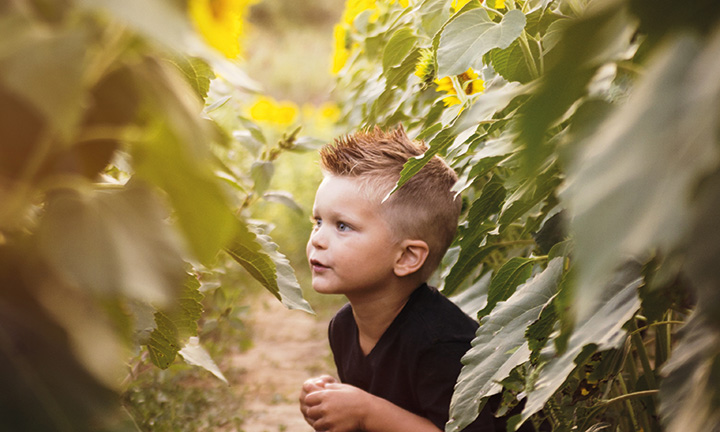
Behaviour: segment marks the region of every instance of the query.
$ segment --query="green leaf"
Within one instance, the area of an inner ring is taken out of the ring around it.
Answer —
[[[159,203],[158,197],[147,188],[131,181],[127,187],[118,190],[98,191],[87,194],[66,190],[57,192],[48,200],[45,213],[38,228],[38,243],[42,254],[59,275],[72,284],[108,297],[122,295],[148,302],[162,304],[176,292],[184,274],[180,243],[176,234],[166,222],[167,212]]]
[[[270,202],[274,202],[279,203],[294,211],[296,213],[301,215],[304,211],[302,207],[301,207],[289,192],[285,191],[270,191],[263,194],[263,199],[264,199]]]
[[[527,179],[505,202],[499,220],[499,225],[507,225],[515,222],[554,192],[562,180],[558,171],[557,167],[554,165],[549,168],[537,176]]]
[[[276,269],[275,264],[268,254],[263,250],[261,244],[258,242],[257,235],[249,229],[247,225],[240,222],[236,237],[226,251],[234,260],[240,264],[259,282],[274,295],[279,298],[278,295]]]
[[[276,267],[277,295],[276,295],[287,308],[293,310],[300,310],[313,314],[315,313],[309,304],[303,297],[301,288],[296,278],[294,270],[285,256],[278,251],[278,246],[271,241],[270,237],[259,234],[257,238],[263,249],[272,259]]]
[[[531,362],[535,363],[537,362],[540,351],[545,345],[553,331],[557,320],[557,313],[554,301],[548,303],[542,310],[538,319],[527,328],[525,335],[525,337],[528,341],[528,347],[531,351],[530,358]]]
[[[479,70],[483,67],[482,58],[487,52],[495,48],[507,48],[522,32],[526,23],[525,15],[521,11],[516,9],[508,11],[500,23],[493,22],[485,9],[473,9],[462,14],[449,24],[443,31],[441,35],[437,52],[438,72],[439,77],[458,75],[464,72],[469,68]]]
[[[186,363],[201,367],[211,373],[226,384],[229,385],[229,383],[217,365],[206,350],[201,346],[197,337],[194,336],[189,338],[189,340],[185,346],[178,352],[183,358]]]
[[[501,246],[487,242],[481,244],[479,243],[482,236],[494,227],[490,224],[484,229],[476,230],[468,237],[467,246],[462,249],[457,261],[444,281],[444,288],[443,292],[447,295],[450,295],[458,289],[461,283],[471,275],[474,269],[482,263],[489,255]]]
[[[297,281],[293,270],[286,257],[277,251],[277,245],[271,241],[269,237],[262,235],[257,235],[244,224],[240,224],[237,237],[226,250],[231,257],[240,264],[271,293],[290,309],[299,309],[313,314],[312,308],[302,296],[302,290]]]
[[[567,188],[563,196],[568,202],[572,215],[570,227],[575,236],[575,253],[580,269],[578,284],[578,311],[591,310],[607,275],[627,256],[637,256],[653,249],[670,251],[684,238],[694,210],[688,205],[700,176],[716,165],[719,155],[717,144],[717,102],[720,98],[720,89],[707,66],[717,59],[713,51],[702,52],[697,40],[683,36],[667,44],[651,59],[646,72],[628,101],[612,113],[593,136],[585,142],[570,164],[567,179]]]
[[[171,365],[180,349],[185,345],[191,336],[197,336],[197,323],[202,314],[203,309],[201,302],[204,296],[199,292],[200,284],[194,276],[188,275],[180,295],[175,303],[170,308],[163,311],[158,311],[154,314],[156,327],[151,333],[147,345],[149,355],[152,362],[161,369],[165,369]]]
[[[176,55],[167,60],[179,69],[187,81],[199,97],[203,100],[207,98],[211,80],[215,78],[215,74],[207,62],[199,58],[186,56]]]
[[[527,361],[530,353],[524,336],[528,326],[538,319],[543,308],[555,294],[558,281],[562,272],[562,259],[557,259],[550,262],[545,270],[517,289],[514,295],[505,302],[500,302],[490,315],[483,318],[471,348],[462,359],[464,366],[458,378],[450,407],[450,419],[445,428],[445,432],[455,432],[460,431],[474,420],[484,405],[487,397],[500,392],[501,388],[499,382],[506,378],[515,367]]]
[[[507,300],[515,292],[517,287],[524,282],[531,276],[532,268],[536,261],[535,259],[520,257],[514,257],[504,264],[493,278],[488,293],[488,297],[486,306],[478,312],[478,320],[491,312],[498,302]]]
[[[394,32],[383,51],[382,64],[384,73],[386,73],[389,69],[400,65],[416,45],[417,37],[412,28],[406,27],[402,27]]]
[[[473,202],[468,213],[468,217],[469,229],[485,222],[488,217],[499,212],[507,192],[503,185],[503,182],[497,176],[493,176],[485,185],[482,190],[479,198]]]
[[[639,266],[630,263],[614,274],[614,280],[602,290],[602,298],[595,304],[593,309],[577,316],[575,330],[570,337],[566,351],[558,356],[550,344],[541,354],[541,360],[547,359],[535,384],[533,390],[528,393],[527,401],[521,415],[519,426],[533,414],[539,411],[564,382],[576,366],[576,357],[588,346],[600,351],[617,348],[625,342],[627,336],[623,326],[636,313],[640,306],[637,290],[642,282],[639,271]],[[557,262],[562,262],[562,258],[556,258]]]
[[[274,163],[267,161],[257,161],[252,164],[250,173],[254,183],[254,191],[259,195],[263,195],[270,185],[274,171]]]
[[[497,48],[492,50],[488,53],[488,59],[494,70],[504,78],[509,81],[515,81],[525,83],[532,81],[532,75],[528,67],[518,40],[516,40],[508,47],[504,49]]]

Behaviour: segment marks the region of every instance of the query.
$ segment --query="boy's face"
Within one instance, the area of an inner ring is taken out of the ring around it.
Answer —
[[[306,252],[312,271],[312,286],[317,292],[329,294],[342,294],[349,295],[367,293],[384,288],[394,275],[394,263],[400,257],[402,250],[399,243],[395,241],[387,223],[382,217],[379,206],[364,194],[357,179],[347,177],[327,176],[318,188],[313,209],[313,217],[315,224],[308,243]]]

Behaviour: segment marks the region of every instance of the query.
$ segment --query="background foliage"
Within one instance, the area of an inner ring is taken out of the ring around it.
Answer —
[[[290,101],[304,94],[288,88],[264,94],[231,57],[238,54],[250,3],[239,0],[215,3],[208,1],[13,0],[0,6],[0,349],[2,392],[0,423],[16,430],[135,430],[143,412],[123,413],[119,396],[135,373],[149,362],[164,369],[180,358],[226,380],[202,344],[213,324],[225,319],[241,323],[242,310],[236,307],[238,279],[249,275],[289,307],[308,310],[290,263],[300,265],[302,250],[283,255],[267,234],[273,225],[259,220],[279,203],[291,210],[281,224],[296,223],[301,206],[279,187],[277,172],[310,175],[306,159],[285,159],[335,135],[336,122],[345,130],[402,124],[412,136],[430,144],[425,156],[406,163],[398,188],[435,154],[442,154],[461,176],[456,188],[466,203],[459,234],[434,282],[482,323],[456,387],[447,431],[463,430],[491,395],[501,394],[500,416],[520,404],[510,428],[526,421],[558,431],[638,430],[705,431],[720,429],[720,332],[719,215],[720,9],[710,0],[684,2],[628,0],[349,0],[336,27],[332,62],[340,108],[317,99],[304,106]],[[129,407],[168,407],[165,399],[126,391]]]
[[[335,59],[345,122],[355,127],[404,125],[410,133],[430,144],[426,155],[406,163],[399,187],[434,154],[443,154],[461,176],[456,188],[465,199],[465,216],[438,283],[482,323],[457,385],[446,431],[458,431],[471,422],[491,394],[503,394],[499,415],[521,402],[521,412],[511,420],[511,428],[525,422],[549,425],[554,430],[662,430],[705,431],[719,429],[717,371],[718,229],[708,222],[718,217],[718,70],[720,8],[711,1],[694,1],[684,4],[628,0],[490,1],[457,1],[423,0],[405,4],[378,2],[348,2],[345,20],[337,32]]]

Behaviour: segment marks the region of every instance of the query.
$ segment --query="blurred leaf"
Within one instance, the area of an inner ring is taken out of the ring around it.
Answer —
[[[175,303],[163,311],[156,312],[154,316],[156,325],[150,336],[147,346],[151,361],[161,369],[165,369],[171,365],[180,349],[185,345],[191,336],[197,336],[197,323],[202,314],[203,309],[201,302],[204,296],[199,292],[200,284],[194,276],[187,275],[183,288]]]
[[[525,282],[531,276],[532,268],[537,260],[523,257],[514,257],[507,261],[493,277],[488,292],[487,303],[483,309],[478,312],[478,319],[481,319],[492,311],[498,302],[507,300],[515,292],[517,287]]]
[[[45,122],[42,116],[29,102],[0,86],[0,137],[0,177],[14,178],[20,176],[30,163],[33,156],[39,149],[39,145],[45,128]],[[0,220],[4,222],[6,217],[3,215]],[[1,215],[5,210],[0,210]]]
[[[183,265],[178,237],[165,222],[166,212],[158,202],[157,196],[150,192],[147,188],[133,182],[120,190],[98,191],[88,194],[69,191],[58,191],[49,197],[45,213],[38,228],[38,241],[41,253],[48,261],[56,272],[72,284],[108,297],[122,295],[153,303],[163,304],[176,290],[183,276]]]
[[[90,100],[83,120],[84,126],[91,125],[105,125],[122,126],[131,122],[136,118],[139,102],[139,97],[131,70],[127,67],[121,66],[104,75],[101,79],[90,91]]]
[[[252,164],[250,173],[254,183],[254,192],[259,195],[262,196],[269,187],[274,171],[274,163],[267,161],[257,161]]]
[[[571,229],[574,233],[576,257],[581,264],[578,287],[578,309],[580,313],[593,309],[604,279],[626,256],[636,256],[657,247],[669,251],[686,233],[692,209],[686,205],[699,175],[714,166],[718,161],[717,134],[717,102],[720,98],[718,87],[709,77],[714,73],[704,67],[704,62],[697,63],[700,52],[697,40],[690,37],[681,37],[663,47],[648,67],[648,71],[626,104],[615,111],[600,128],[602,132],[589,139],[570,166],[565,194],[572,213]],[[713,87],[698,86],[698,82],[711,83]]]
[[[564,382],[576,366],[575,359],[588,345],[594,350],[601,351],[619,347],[625,341],[627,336],[623,326],[637,311],[640,305],[636,292],[642,281],[639,272],[639,266],[630,263],[614,275],[613,281],[602,290],[602,298],[596,304],[594,308],[576,317],[575,328],[569,340],[567,349],[561,356],[555,353],[552,345],[548,345],[540,354],[540,361],[546,361],[532,391],[528,392],[527,400],[518,425],[523,423],[533,414],[539,411]],[[556,258],[557,262],[562,262],[561,258]]]
[[[84,84],[84,72],[88,41],[86,31],[77,28],[55,33],[51,32],[33,32],[30,37],[16,42],[15,50],[9,55],[0,57],[0,79],[8,89],[31,104],[36,111],[43,114],[47,122],[65,143],[70,139],[80,122],[85,101]]]
[[[720,429],[720,395],[717,384],[720,379],[720,331],[713,325],[709,324],[703,314],[696,312],[680,331],[680,341],[662,370],[664,378],[660,386],[660,414],[664,424],[669,432],[695,432],[714,431]]]
[[[522,32],[526,23],[525,15],[519,10],[514,9],[507,12],[500,23],[494,23],[485,9],[473,9],[462,14],[444,28],[439,43],[437,51],[438,73],[439,77],[458,75],[470,68],[477,70],[483,69],[482,57],[490,50],[496,48],[506,49]]]
[[[192,335],[184,347],[178,351],[181,356],[182,356],[186,363],[201,367],[211,373],[226,384],[229,385],[227,380],[207,351],[200,345],[198,337]]]
[[[382,62],[384,73],[387,73],[388,70],[393,67],[399,66],[416,45],[417,37],[412,28],[406,27],[402,27],[394,32],[383,51]]]
[[[49,277],[49,272],[36,261],[28,259],[27,250],[15,250],[6,245],[0,245],[0,352],[0,378],[3,390],[0,394],[0,423],[3,429],[11,431],[122,431],[131,430],[128,419],[120,411],[117,394],[97,380],[77,358],[73,352],[66,331],[39,305],[34,297],[37,288],[42,285],[51,290],[59,285]]]
[[[294,211],[295,213],[302,214],[304,211],[300,205],[298,204],[290,193],[286,191],[270,191],[263,194],[263,199],[267,200],[267,201],[279,203]]]
[[[175,74],[158,63],[150,62],[135,70],[138,80],[143,83],[146,100],[164,117],[148,125],[148,134],[132,144],[131,153],[136,171],[142,177],[149,180],[167,192],[185,238],[197,258],[205,264],[213,260],[220,249],[226,246],[234,234],[236,219],[229,206],[227,197],[214,173],[215,166],[208,149],[207,143],[210,138],[210,131],[200,115],[201,108],[199,100],[186,97],[192,93],[185,83]]]
[[[530,353],[525,338],[526,327],[539,318],[542,309],[554,295],[562,270],[562,259],[557,259],[550,262],[545,270],[517,289],[514,295],[504,302],[499,303],[490,315],[483,318],[471,348],[462,359],[464,366],[458,378],[450,407],[450,420],[444,429],[448,432],[460,431],[474,420],[486,402],[482,399],[500,392],[501,388],[499,382],[507,377],[515,367],[527,361]]]
[[[599,66],[607,62],[620,60],[628,57],[634,30],[634,23],[624,7],[619,7],[611,2],[607,2],[582,18],[572,21],[564,30],[560,41],[553,51],[545,56],[547,74],[542,77],[538,88],[527,102],[518,111],[520,139],[526,146],[522,153],[525,173],[533,173],[553,151],[553,147],[545,142],[548,130],[580,99],[587,93],[587,86]]]

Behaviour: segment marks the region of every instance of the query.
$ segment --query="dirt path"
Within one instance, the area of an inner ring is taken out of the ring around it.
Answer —
[[[242,427],[243,432],[312,432],[312,428],[305,422],[299,410],[298,397],[301,385],[306,379],[320,374],[334,371],[327,341],[327,321],[300,311],[289,311],[271,296],[263,295],[258,297],[256,303],[252,305],[249,323],[252,327],[253,346],[245,352],[233,355],[229,362],[229,367],[242,373],[242,380],[232,385],[235,391],[243,396],[244,421]]]

